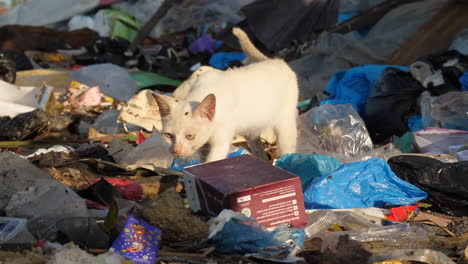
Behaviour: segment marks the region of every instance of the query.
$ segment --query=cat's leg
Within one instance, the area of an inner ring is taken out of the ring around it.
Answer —
[[[229,152],[234,135],[230,133],[228,134],[223,134],[216,135],[210,140],[210,144],[211,148],[207,157],[206,162],[210,162],[218,160],[225,159],[227,156]]]
[[[247,141],[251,149],[251,152],[254,156],[266,161],[270,160],[269,159],[267,153],[266,153],[260,136],[256,136],[250,135],[251,136],[246,136]]]
[[[278,121],[275,127],[276,134],[277,134],[279,150],[281,155],[284,155],[290,153],[295,153],[296,151],[297,135],[297,131],[296,116],[295,112],[288,114],[284,114],[280,116],[277,120]]]

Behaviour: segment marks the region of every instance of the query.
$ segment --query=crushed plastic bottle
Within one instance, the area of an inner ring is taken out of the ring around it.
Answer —
[[[420,225],[406,224],[398,224],[394,225],[351,231],[321,232],[314,236],[322,239],[322,251],[329,247],[333,247],[337,245],[340,236],[348,235],[350,240],[354,240],[360,242],[372,242],[383,243],[389,245],[402,245],[409,246],[428,239],[427,233]]]
[[[314,235],[327,229],[331,226],[339,222],[343,217],[330,210],[318,210],[314,212],[311,212],[313,213],[307,215],[308,221],[308,222],[312,222],[311,224],[307,225],[308,226],[304,229],[307,238],[312,238],[313,236]]]

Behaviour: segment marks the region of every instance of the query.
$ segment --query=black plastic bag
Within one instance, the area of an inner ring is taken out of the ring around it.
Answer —
[[[8,140],[12,141],[30,139],[49,132],[65,130],[73,121],[72,117],[69,115],[50,115],[42,110],[38,109],[31,112],[20,114],[12,119],[6,118],[0,118],[1,122],[0,127],[0,140]]]
[[[419,111],[417,104],[417,100],[420,95],[425,89],[410,73],[391,67],[385,69],[372,90],[369,95],[362,117],[368,129],[370,135],[374,143],[378,143],[384,141],[393,135],[401,136],[408,131],[407,121]]]
[[[432,204],[431,211],[433,211],[455,216],[468,216],[468,161],[464,161],[455,163],[444,163],[432,158],[420,156],[403,155],[389,158],[388,163],[395,174],[400,178],[418,187],[428,193],[427,203]]]

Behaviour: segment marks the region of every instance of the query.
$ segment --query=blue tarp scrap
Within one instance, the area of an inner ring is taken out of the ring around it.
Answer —
[[[334,209],[376,207],[381,207],[387,204],[394,205],[410,205],[426,198],[428,194],[415,186],[398,178],[391,170],[388,164],[384,160],[377,158],[372,158],[365,161],[348,163],[344,164],[332,173],[324,175],[313,180],[309,187],[304,192],[304,198],[306,209]]]

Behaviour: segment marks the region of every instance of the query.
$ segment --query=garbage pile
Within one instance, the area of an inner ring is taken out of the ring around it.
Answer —
[[[233,1],[195,0],[94,0],[86,1],[60,0],[0,0],[0,202],[0,263],[74,264],[79,263],[423,263],[468,264],[468,7],[467,1],[443,0],[410,1],[398,0],[355,0],[299,1],[239,0]],[[265,160],[259,159],[250,139],[235,135],[227,159],[205,163],[209,146],[204,146],[196,156],[179,158],[173,154],[167,133],[163,131],[164,111],[154,94],[182,101],[198,77],[210,71],[228,71],[249,65],[253,61],[243,51],[232,31],[233,26],[243,29],[258,49],[267,56],[284,59],[296,74],[299,87],[297,106],[297,152],[279,156],[277,140],[268,130],[262,134],[260,145],[266,152]]]

